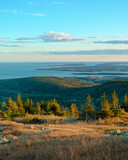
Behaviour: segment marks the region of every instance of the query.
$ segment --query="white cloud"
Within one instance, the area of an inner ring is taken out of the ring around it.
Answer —
[[[96,41],[93,43],[99,43],[112,44],[128,44],[128,40],[113,40],[107,41],[101,40],[103,41]]]
[[[70,34],[66,34],[62,32],[56,33],[52,31],[51,31],[49,32],[48,32],[43,35],[39,35],[38,38],[39,39],[43,40],[45,42],[79,42],[86,41],[89,39],[76,38],[72,38],[72,35]]]
[[[29,37],[21,37],[19,38],[15,39],[17,40],[33,40],[33,38]]]

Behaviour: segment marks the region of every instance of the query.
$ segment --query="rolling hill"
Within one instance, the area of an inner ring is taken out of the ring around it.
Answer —
[[[72,104],[70,103],[75,103],[80,108],[81,104],[83,104],[88,94],[90,93],[93,98],[94,105],[98,107],[100,107],[100,103],[101,97],[105,91],[107,96],[109,100],[114,89],[117,93],[120,99],[120,104],[122,101],[125,93],[127,93],[128,95],[128,80],[113,80],[100,84],[96,83],[82,82],[78,80],[68,79],[69,78],[51,77],[31,77],[29,78],[14,79],[6,80],[0,80],[0,103],[4,102],[2,101],[7,101],[8,97],[10,96],[15,100],[18,93],[22,95],[23,100],[25,100],[28,98],[32,98],[35,103],[42,100],[47,101],[51,100],[55,98],[62,106],[66,106],[68,107]]]

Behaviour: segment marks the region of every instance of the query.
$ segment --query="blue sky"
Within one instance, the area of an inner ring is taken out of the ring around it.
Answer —
[[[60,0],[0,0],[0,62],[15,61],[15,62],[24,61],[40,61],[44,62],[49,61],[124,61],[128,60],[128,35],[127,31],[128,27],[128,23],[127,19],[128,15],[128,9],[127,11],[128,1],[126,0]]]

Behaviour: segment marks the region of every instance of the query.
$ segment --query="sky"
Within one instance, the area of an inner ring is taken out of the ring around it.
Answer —
[[[0,62],[49,62],[68,61],[66,62],[75,61],[128,61],[128,8],[128,0],[0,0]]]

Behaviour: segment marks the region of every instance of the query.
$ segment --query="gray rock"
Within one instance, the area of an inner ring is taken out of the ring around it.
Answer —
[[[4,137],[4,139],[3,137],[0,141],[0,144],[6,144],[10,143],[10,140]]]
[[[110,134],[113,135],[120,135],[122,132],[118,129],[113,130],[109,131]]]
[[[42,127],[39,129],[44,130],[44,128]]]
[[[34,129],[34,126],[27,126],[26,129]]]

